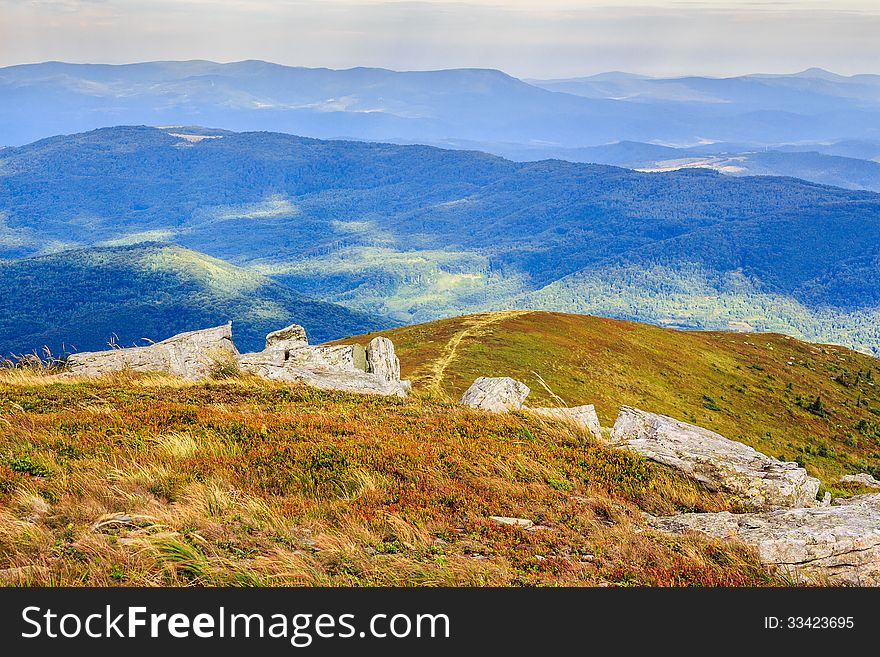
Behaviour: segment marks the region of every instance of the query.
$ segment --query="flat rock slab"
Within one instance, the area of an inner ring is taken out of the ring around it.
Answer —
[[[597,414],[593,405],[585,405],[576,407],[566,408],[527,408],[528,412],[571,422],[590,433],[595,440],[602,440],[601,428]]]
[[[495,524],[506,526],[513,526],[525,529],[532,528],[534,524],[532,520],[521,518],[497,516],[490,516],[489,520]]]
[[[75,353],[68,357],[67,364],[72,374],[91,376],[123,371],[167,373],[191,379],[206,378],[217,364],[232,361],[238,354],[232,339],[231,323],[222,326],[183,333],[147,346],[94,352]]]
[[[411,390],[409,381],[384,381],[373,374],[361,371],[344,371],[329,369],[312,369],[292,367],[265,367],[255,372],[264,378],[305,384],[324,390],[397,397],[404,398]]]
[[[694,532],[721,539],[735,539],[756,548],[762,562],[776,567],[798,582],[805,583],[868,586],[880,586],[880,494],[869,494],[846,500],[835,500],[835,506],[819,508],[800,508],[758,513],[734,514],[728,512],[688,514],[664,518],[651,518],[648,523],[661,531],[677,534]]]
[[[503,412],[522,409],[523,403],[530,392],[529,388],[524,384],[509,377],[478,377],[461,398],[460,403],[469,406],[493,412]]]
[[[866,473],[859,473],[861,474],[850,475],[846,475],[840,478],[840,483],[856,483],[869,488],[880,489],[880,482],[870,474]]]
[[[820,484],[818,479],[808,476],[805,470],[792,462],[784,462],[763,454],[744,444],[730,440],[714,432],[667,417],[623,406],[611,433],[612,444],[640,453],[646,458],[676,469],[704,484],[707,488],[733,496],[745,508],[755,511],[814,506],[818,504],[816,498]]]

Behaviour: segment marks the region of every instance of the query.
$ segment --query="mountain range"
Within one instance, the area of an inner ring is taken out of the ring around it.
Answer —
[[[319,140],[274,133],[239,133],[201,128],[154,128],[133,126],[51,138],[0,152],[0,255],[15,269],[7,287],[41,264],[40,255],[83,260],[83,249],[115,248],[159,241],[191,249],[279,283],[298,295],[342,305],[361,315],[345,320],[408,323],[495,308],[531,308],[592,313],[680,327],[779,331],[813,340],[835,342],[876,353],[880,347],[880,279],[875,275],[880,257],[880,195],[773,176],[728,176],[702,168],[649,173],[609,166],[561,161],[516,162],[479,152],[379,143]],[[38,275],[26,303],[6,301],[2,311],[45,322]],[[314,336],[327,339],[352,329],[337,323],[337,329]]]
[[[237,131],[270,130],[320,138],[340,138],[469,147],[517,159],[516,153],[526,153],[526,159],[557,157],[579,161],[628,165],[632,160],[610,161],[588,148],[630,141],[677,148],[707,147],[706,155],[755,153],[768,150],[785,154],[792,149],[872,161],[880,151],[880,75],[840,76],[817,68],[790,75],[749,75],[725,78],[692,77],[658,78],[617,73],[564,80],[522,80],[492,69],[459,69],[428,71],[398,71],[370,68],[340,70],[283,66],[255,60],[221,64],[205,61],[152,62],[124,65],[71,64],[54,62],[0,68],[0,145],[19,146],[45,137],[125,124],[218,126]],[[877,166],[812,157],[811,163],[787,154],[718,168],[749,173],[789,175],[856,188],[877,189]]]

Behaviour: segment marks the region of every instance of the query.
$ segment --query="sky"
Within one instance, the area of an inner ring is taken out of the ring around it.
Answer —
[[[223,62],[256,58],[288,65],[332,67],[375,66],[403,70],[473,67],[497,68],[523,78],[562,78],[616,70],[660,76],[796,72],[816,65],[841,74],[880,73],[880,0],[771,1],[693,0],[487,0],[477,1],[281,0],[0,0],[0,66],[51,60],[98,63],[124,63],[154,60],[206,59]]]

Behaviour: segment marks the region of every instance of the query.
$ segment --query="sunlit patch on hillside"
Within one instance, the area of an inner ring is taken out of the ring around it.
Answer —
[[[378,246],[353,246],[341,248],[331,253],[298,261],[258,261],[250,265],[254,270],[297,287],[318,279],[326,286],[321,291],[327,299],[353,309],[387,315],[406,321],[425,321],[438,317],[502,305],[503,300],[521,291],[527,283],[524,276],[493,271],[486,256],[481,253],[446,250],[399,250]]]
[[[368,241],[370,245],[377,246],[393,246],[398,242],[397,238],[389,231],[382,228],[372,221],[360,220],[347,221],[337,220],[332,220],[330,225],[334,232],[346,235],[355,235],[364,240]]]
[[[0,248],[5,248],[12,249],[25,247],[31,245],[37,245],[40,241],[33,235],[33,231],[25,228],[13,228],[8,225],[8,215],[5,211],[0,211]]]
[[[273,195],[263,201],[249,204],[212,206],[199,208],[193,214],[193,219],[187,224],[192,225],[247,219],[277,219],[293,217],[301,213],[300,209],[288,199],[281,195]]]
[[[266,283],[261,276],[233,266],[221,260],[178,247],[169,247],[161,249],[142,251],[137,263],[142,267],[159,271],[172,271],[181,276],[195,278],[209,288],[212,293],[217,295],[235,296],[254,291]]]
[[[169,241],[173,239],[175,235],[175,231],[164,229],[158,229],[156,230],[150,230],[131,233],[107,240],[98,243],[98,246],[114,247],[119,246],[128,246],[146,242]]]

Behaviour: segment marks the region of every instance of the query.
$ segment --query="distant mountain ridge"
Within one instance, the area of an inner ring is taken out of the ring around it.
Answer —
[[[827,140],[880,138],[880,76],[827,76],[807,75],[661,79],[611,74],[569,80],[523,81],[493,69],[457,69],[430,71],[396,71],[372,68],[338,70],[284,66],[255,60],[221,64],[205,61],[153,62],[123,65],[70,64],[54,62],[0,68],[0,144],[19,145],[45,137],[122,124],[175,125],[214,125],[234,130],[272,130],[317,137],[425,141],[457,139],[580,147],[625,140],[652,141],[691,145],[707,140],[769,144]]]

